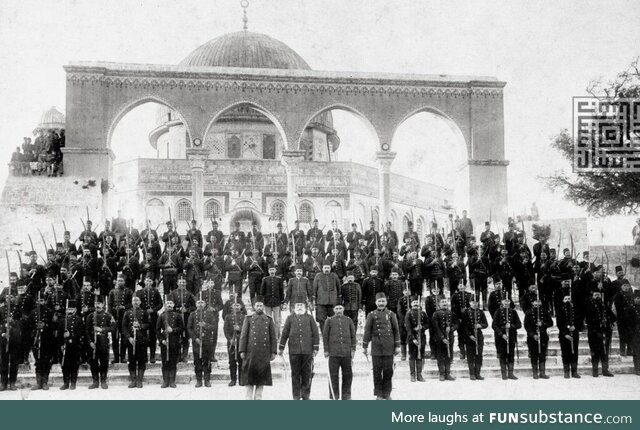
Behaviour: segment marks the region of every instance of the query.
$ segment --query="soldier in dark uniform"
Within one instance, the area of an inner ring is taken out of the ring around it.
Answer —
[[[370,272],[370,276],[365,279],[362,283],[362,301],[367,315],[372,312],[377,308],[375,299],[378,293],[384,293],[386,298],[389,288],[389,283],[393,282],[398,283],[401,291],[402,291],[402,284],[397,279],[397,275],[395,280],[392,273],[392,280],[386,282],[378,276],[378,272],[377,269]]]
[[[20,353],[21,357],[19,364],[24,363],[29,364],[29,355],[33,341],[29,324],[29,317],[35,305],[35,299],[29,294],[27,286],[18,284],[17,289],[17,296],[15,299],[15,309],[19,312],[20,318],[18,322],[19,326],[21,343]],[[0,307],[4,303],[6,306],[6,301],[0,299]]]
[[[216,330],[215,336],[217,336],[217,328],[218,318],[217,313],[211,308],[205,306],[206,304],[204,300],[200,299],[196,302],[196,310],[190,314],[187,325],[187,330],[189,338],[191,338],[193,347],[194,367],[196,378],[196,388],[202,387],[203,379],[205,387],[210,387],[211,363],[212,349],[214,345],[214,341],[218,341],[214,337],[214,326]]]
[[[59,390],[64,390],[68,389],[75,390],[77,381],[79,367],[86,333],[83,318],[77,314],[76,304],[75,300],[70,300],[66,309],[66,314],[64,318],[58,321],[57,332],[61,339],[63,346],[63,353],[61,366],[63,377],[63,384]]]
[[[314,218],[312,226],[308,231],[306,237],[308,245],[308,249],[315,247],[324,251],[325,245],[324,235],[318,227],[318,220]]]
[[[17,297],[18,293],[16,285],[11,285],[3,290],[2,295],[2,303],[0,303],[0,391],[11,390],[16,390],[16,385],[18,367],[23,357],[22,349],[21,312],[21,307],[17,306]],[[17,279],[16,273],[11,274]],[[40,384],[38,373],[37,374],[38,383]]]
[[[493,316],[492,329],[493,327],[496,348],[498,357],[500,363],[502,378],[504,380],[517,378],[514,374],[514,359],[515,347],[517,340],[517,331],[522,325],[519,317],[516,311],[510,307],[512,303],[510,299],[504,298],[501,303],[501,307],[497,310]]]
[[[633,295],[633,291],[629,282],[625,280],[621,285],[620,290],[613,299],[617,317],[617,325],[619,337],[620,349],[620,356],[625,357],[633,354],[631,343],[633,323],[632,315],[629,311],[633,306],[634,302]]]
[[[177,311],[181,316],[183,331],[181,331],[181,362],[187,362],[189,344],[189,338],[186,331],[187,322],[191,312],[195,310],[196,307],[195,298],[186,288],[186,277],[182,274],[178,276],[178,288],[170,294],[170,299],[173,303]]]
[[[560,345],[565,379],[574,378],[581,378],[577,371],[577,363],[579,352],[579,339],[582,326],[581,320],[577,316],[575,305],[572,303],[569,289],[563,290],[564,297],[562,302],[556,307],[557,325],[559,331],[558,336]]]
[[[182,262],[179,254],[176,250],[178,245],[171,242],[177,241],[177,236],[173,235],[170,235],[168,240],[169,242],[165,248],[165,253],[159,258],[158,265],[162,272],[162,281],[165,293],[172,292],[177,286],[177,276],[182,270]]]
[[[527,344],[533,372],[533,379],[550,379],[546,374],[546,362],[549,337],[546,329],[553,326],[553,321],[549,313],[542,305],[541,300],[534,300],[532,303],[532,308],[525,312],[524,322],[524,326],[527,333]]]
[[[97,296],[95,303],[95,312],[87,316],[85,323],[87,339],[92,350],[90,361],[90,366],[93,382],[88,389],[95,389],[100,386],[104,389],[108,388],[107,376],[109,365],[109,339],[108,334],[115,332],[116,321],[114,317],[109,313],[105,311],[104,300],[104,296]]]
[[[93,313],[95,310],[96,291],[93,290],[92,280],[88,275],[83,277],[82,289],[77,296],[76,300],[77,310],[77,314],[82,320],[85,323],[89,314]],[[92,355],[92,349],[89,347],[88,340],[85,335],[86,333],[86,326],[85,331],[81,336],[82,342],[80,354],[80,362],[83,364],[87,363]]]
[[[348,250],[349,258],[350,259],[354,258],[354,251],[358,246],[359,242],[363,237],[362,233],[358,232],[356,223],[351,223],[352,230],[346,235],[346,241],[348,245],[347,250]]]
[[[125,286],[133,292],[136,288],[136,282],[140,275],[139,254],[132,252],[131,244],[127,241],[123,250],[123,254],[119,259],[117,266],[117,270],[123,273],[125,280]]]
[[[464,310],[462,314],[461,325],[463,329],[461,333],[464,339],[466,346],[467,363],[469,368],[470,380],[481,380],[485,379],[481,375],[481,370],[483,362],[483,358],[484,338],[482,330],[487,328],[488,325],[485,313],[479,306],[476,295],[470,299],[470,306]]]
[[[108,307],[107,311],[114,316],[116,322],[116,326],[114,331],[112,348],[114,357],[112,363],[124,363],[127,349],[127,340],[122,334],[122,322],[126,310],[131,308],[131,302],[133,295],[133,291],[125,287],[125,280],[122,272],[118,272],[115,287],[110,291],[108,299]]]
[[[417,258],[417,253],[412,251],[413,252],[408,253],[408,257],[403,261],[402,270],[409,282],[411,293],[411,295],[422,296],[423,294],[423,283],[424,279],[423,261]]]
[[[411,308],[411,299],[409,287],[407,282],[405,280],[404,287],[402,294],[403,294],[398,301],[397,306],[397,313],[396,311],[399,326],[401,343],[401,361],[405,361],[406,359],[408,337],[407,328],[405,324],[405,318],[407,314]],[[418,300],[421,301],[421,297],[418,297]]]
[[[325,264],[329,264],[331,268],[331,272],[336,274],[341,281],[343,280],[346,275],[347,270],[346,267],[346,262],[344,259],[345,252],[337,248],[332,247],[330,253],[325,260]]]
[[[356,327],[358,323],[358,316],[362,301],[362,291],[360,285],[355,282],[352,272],[347,272],[346,280],[341,289],[341,295],[342,299],[341,308],[343,315],[351,319]]]
[[[212,336],[211,346],[208,349],[210,353],[210,361],[215,363],[217,360],[215,354],[217,346],[218,332],[218,324],[220,320],[220,311],[222,311],[224,307],[224,303],[221,294],[220,290],[215,288],[215,282],[212,278],[203,283],[199,298],[205,302],[205,307],[211,315],[213,319]]]
[[[409,362],[411,383],[416,381],[425,382],[422,373],[426,343],[426,331],[429,327],[429,322],[426,313],[421,309],[419,297],[411,296],[411,308],[406,314],[404,324],[406,328],[407,336],[407,343],[409,347]]]
[[[273,318],[276,331],[277,338],[280,338],[281,318],[281,308],[284,304],[285,298],[283,282],[282,278],[276,275],[276,269],[275,265],[271,264],[268,269],[268,276],[262,279],[262,281],[258,293],[264,300],[265,313],[272,318]]]
[[[45,304],[45,299],[43,295],[40,295],[36,307],[32,312],[29,319],[29,325],[35,333],[34,338],[35,338],[33,351],[35,359],[36,387],[33,389],[39,389],[48,390],[48,380],[53,358],[56,351],[57,341],[54,336],[54,331],[57,324],[53,322],[53,310]]]
[[[344,315],[344,306],[338,303],[334,308],[334,315],[326,321],[322,335],[323,337],[323,347],[325,358],[328,358],[330,385],[330,398],[334,399],[351,400],[351,386],[353,377],[352,364],[352,360],[355,354],[357,341],[356,336],[356,328],[352,319]],[[342,388],[340,391],[339,378],[339,372],[342,371]]]
[[[450,367],[453,356],[453,347],[455,339],[455,332],[457,329],[457,320],[449,309],[449,301],[443,296],[439,301],[439,309],[433,314],[431,322],[435,344],[435,352],[437,360],[439,373],[439,380],[443,381],[447,380],[452,381],[456,379],[450,373]]]
[[[149,272],[145,275],[144,284],[144,288],[137,291],[134,296],[140,298],[140,308],[147,314],[148,320],[148,327],[147,332],[150,363],[156,363],[156,350],[157,344],[156,331],[155,329],[158,317],[158,311],[163,308],[162,297],[155,285],[153,272]],[[139,381],[143,381],[141,377]]]
[[[247,275],[251,303],[255,297],[259,292],[260,287],[268,269],[265,259],[261,257],[258,248],[254,248],[250,257],[249,255],[244,263],[244,270]]]
[[[502,301],[506,298],[510,297],[503,289],[502,280],[498,274],[494,274],[492,278],[493,282],[494,290],[490,293],[488,301],[488,310],[490,315],[494,315],[495,313],[501,306]],[[515,304],[511,300],[511,308],[514,309],[515,308]]]
[[[606,305],[600,291],[593,290],[591,300],[587,303],[586,314],[586,318],[588,334],[588,339],[591,357],[593,377],[598,377],[598,363],[602,363],[602,372],[603,376],[611,377],[614,376],[609,370],[609,354],[612,335],[612,325],[615,321],[615,317],[612,312],[610,307]]]
[[[165,301],[164,312],[158,318],[156,325],[156,336],[160,343],[163,381],[161,388],[168,388],[166,387],[176,388],[175,381],[177,370],[177,364],[180,357],[180,347],[182,334],[185,329],[182,316],[180,313],[174,311],[174,303],[168,295]]]
[[[377,400],[391,400],[390,394],[392,390],[393,364],[393,356],[400,354],[400,335],[396,315],[386,308],[387,300],[383,292],[376,295],[376,303],[377,309],[368,314],[364,329],[363,346],[364,354],[368,356],[368,348],[370,341],[372,345],[371,351],[373,370],[374,394]]]
[[[29,262],[25,263],[28,277],[31,281],[29,289],[30,294],[31,294],[35,297],[37,296],[37,292],[41,289],[45,282],[45,278],[46,274],[45,270],[43,266],[37,263],[37,253],[34,251],[30,251],[25,254],[29,257]]]
[[[303,270],[301,266],[296,266],[295,273],[295,278],[290,279],[287,286],[287,291],[285,297],[285,303],[295,307],[295,303],[301,302],[306,304],[310,303],[311,298],[313,295],[312,285],[308,278],[302,276]]]
[[[228,282],[229,292],[232,293],[238,293],[242,294],[242,287],[243,269],[242,258],[238,256],[237,249],[233,248],[230,255],[227,255],[224,261],[224,270]]]
[[[634,293],[634,303],[632,307],[626,309],[627,317],[630,321],[631,343],[633,356],[634,370],[636,375],[640,376],[640,290],[636,290]]]
[[[217,249],[219,255],[222,255],[224,247],[224,236],[222,232],[218,228],[218,223],[214,220],[212,223],[212,230],[208,232],[207,236],[209,239],[209,243],[207,246],[210,250]],[[206,254],[206,248],[205,250],[205,256]]]
[[[228,240],[228,246],[230,246],[238,252],[236,253],[241,253],[246,247],[246,237],[244,232],[240,230],[240,222],[235,222],[234,231],[230,233]]]
[[[403,243],[407,244],[407,238],[409,242],[409,244],[414,250],[418,250],[420,247],[420,240],[418,236],[417,232],[413,231],[413,223],[412,221],[408,221],[407,225],[408,229],[408,231],[404,232],[403,239]]]
[[[474,296],[470,289],[466,290],[462,289],[455,292],[451,297],[451,311],[457,323],[458,329],[458,344],[460,352],[460,359],[463,360],[466,358],[466,340],[464,334],[465,329],[462,324],[462,319],[465,312]]]
[[[224,317],[224,333],[227,340],[227,348],[229,363],[229,368],[231,380],[228,386],[235,386],[238,379],[239,379],[242,369],[242,359],[238,350],[238,346],[243,322],[247,312],[242,312],[242,308],[240,303],[233,303],[231,311]]]
[[[254,314],[246,317],[243,323],[238,350],[239,350],[243,363],[240,381],[240,385],[247,387],[246,400],[261,400],[263,387],[272,385],[271,367],[270,362],[275,359],[277,350],[277,340],[273,320],[263,313],[263,302],[261,297],[257,297],[254,304]]]
[[[288,345],[292,384],[292,392],[294,400],[309,400],[312,378],[313,360],[319,349],[319,332],[318,327],[312,316],[306,312],[306,305],[303,303],[296,303],[294,312],[288,316],[283,328],[282,336],[279,343],[279,355],[282,357],[285,346]]]
[[[341,290],[341,284],[337,275],[331,272],[330,264],[324,264],[322,267],[322,272],[316,275],[313,282],[312,304],[315,305],[316,315],[316,319],[320,325],[321,331],[327,318],[333,315],[333,307],[337,304],[342,303]]]
[[[191,221],[190,229],[186,233],[185,237],[188,242],[189,248],[196,248],[201,251],[203,244],[203,239],[201,231],[197,227],[197,223],[196,219]]]
[[[186,285],[187,290],[193,295],[196,296],[199,294],[203,277],[204,267],[202,260],[198,254],[197,249],[192,247],[188,252],[188,258],[183,263],[183,272],[185,275],[187,284]]]
[[[148,359],[147,352],[147,345],[149,325],[149,315],[141,306],[141,300],[139,296],[134,296],[131,301],[132,305],[131,308],[124,311],[124,315],[122,321],[122,335],[125,340],[129,358],[128,367],[130,378],[130,383],[127,388],[142,388],[144,375]]]

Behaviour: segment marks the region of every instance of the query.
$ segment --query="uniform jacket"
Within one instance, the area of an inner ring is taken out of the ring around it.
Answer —
[[[366,349],[371,341],[371,355],[380,356],[392,356],[396,348],[400,348],[400,339],[399,328],[396,316],[393,312],[385,308],[384,310],[375,310],[369,313],[366,320],[363,341],[363,347]]]
[[[333,305],[341,303],[341,287],[339,278],[336,274],[331,272],[328,274],[320,273],[315,276],[313,283],[313,301],[318,305]]]
[[[337,357],[351,357],[356,348],[357,341],[356,336],[356,330],[352,319],[343,315],[335,315],[325,321],[323,333],[323,345],[324,351],[329,353],[330,356]]]
[[[288,340],[289,352],[290,355],[302,354],[307,355],[311,354],[319,349],[319,332],[317,324],[311,314],[307,313],[300,315],[293,313],[287,317],[285,322],[280,340],[279,349],[283,351]]]

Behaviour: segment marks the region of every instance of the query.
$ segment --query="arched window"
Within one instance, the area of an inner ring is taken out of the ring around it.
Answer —
[[[373,209],[372,214],[374,223],[374,227],[376,231],[378,231],[380,230],[379,219],[379,214],[378,209]]]
[[[187,200],[182,199],[176,205],[176,222],[185,221],[189,222],[192,218],[192,210],[191,203]]]
[[[210,218],[216,219],[220,217],[221,211],[221,207],[218,201],[214,200],[210,200],[206,203],[205,208],[205,218],[208,219],[212,219]]]
[[[285,205],[281,200],[277,200],[272,203],[271,208],[271,215],[272,219],[277,220],[281,220],[285,219]]]
[[[421,241],[423,240],[423,222],[422,218],[418,218],[416,221],[415,230],[417,233]]]
[[[406,214],[403,218],[403,233],[408,231],[408,224],[410,220],[409,216],[407,215]]]
[[[298,220],[302,223],[311,223],[313,219],[313,210],[311,204],[308,202],[303,202],[300,206],[299,215],[300,219]]]
[[[392,230],[396,231],[397,229],[397,216],[395,212],[396,211],[391,211],[390,215],[390,219],[391,225]]]
[[[147,202],[147,207],[163,207],[164,205],[164,204],[160,199],[154,198]]]

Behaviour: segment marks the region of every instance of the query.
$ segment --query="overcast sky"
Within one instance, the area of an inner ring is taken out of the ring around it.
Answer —
[[[518,212],[536,202],[543,217],[582,216],[583,211],[548,192],[535,176],[570,166],[548,147],[549,137],[563,128],[571,128],[571,97],[585,94],[586,83],[595,78],[612,78],[640,54],[640,1],[564,1],[556,3],[524,1],[432,1],[252,0],[248,9],[250,31],[265,33],[288,44],[316,70],[442,74],[490,75],[507,82],[504,93],[506,157],[511,163],[508,169],[510,212]],[[1,0],[0,9],[0,131],[5,151],[1,154],[0,181],[4,180],[11,150],[30,134],[44,110],[54,105],[65,112],[65,76],[62,66],[70,61],[93,60],[140,63],[175,64],[205,41],[242,28],[239,0],[134,1],[130,0],[49,0],[45,1]],[[446,184],[455,177],[455,167],[465,158],[464,152],[454,148],[450,154],[441,148],[461,144],[440,131],[441,125],[424,119],[413,124],[394,148],[400,153],[394,170]],[[349,139],[360,132],[356,128],[339,132],[345,144],[343,158],[355,158],[365,152]],[[417,153],[422,153],[423,169],[410,169]],[[146,145],[144,129],[140,145]]]

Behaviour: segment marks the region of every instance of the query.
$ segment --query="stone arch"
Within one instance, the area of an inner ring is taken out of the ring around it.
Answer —
[[[208,135],[210,130],[219,118],[227,111],[237,106],[247,104],[268,118],[273,123],[280,134],[283,141],[283,148],[288,149],[288,144],[287,135],[282,124],[282,121],[272,111],[254,100],[242,99],[241,100],[237,100],[227,105],[216,113],[206,126],[203,135],[203,140]]]
[[[251,209],[257,212],[258,212],[258,209],[256,205],[250,201],[246,200],[243,200],[239,202],[234,206],[234,210],[245,209]]]
[[[251,231],[253,222],[256,222],[259,228],[261,227],[261,219],[259,211],[255,207],[251,206],[241,206],[241,207],[237,205],[232,214],[229,220],[229,231],[234,231],[236,222],[240,222],[240,230],[247,232]]]
[[[333,103],[319,109],[310,115],[304,120],[302,128],[296,132],[295,144],[292,141],[293,147],[287,149],[296,150],[300,147],[300,145],[305,130],[310,123],[312,119],[324,112],[332,110],[343,110],[353,114],[361,120],[369,131],[375,142],[376,150],[380,150],[380,135],[374,123],[363,113],[357,109],[344,103]]]
[[[169,108],[179,116],[183,123],[187,131],[189,137],[189,141],[191,141],[193,135],[191,132],[190,124],[186,120],[185,116],[181,113],[179,109],[165,99],[155,94],[146,94],[148,95],[141,96],[133,100],[129,100],[121,105],[121,106],[107,124],[108,124],[106,146],[109,150],[111,147],[111,141],[114,131],[124,116],[134,109],[146,103],[155,103],[163,105]]]

